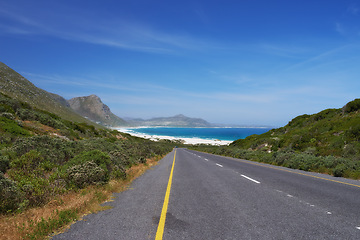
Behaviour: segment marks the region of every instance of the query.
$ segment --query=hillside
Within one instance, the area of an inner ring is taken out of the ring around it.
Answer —
[[[230,146],[216,148],[208,146],[193,147],[194,149],[228,156],[273,164],[308,171],[312,171],[326,173],[339,177],[348,177],[360,180],[360,99],[356,99],[348,103],[342,109],[327,109],[316,114],[299,116],[290,121],[286,126],[277,129],[273,129],[261,135],[251,135],[244,139],[235,140]]]
[[[232,145],[248,149],[263,149],[269,151],[275,151],[289,149],[296,151],[305,151],[324,156],[330,155],[339,156],[352,156],[359,153],[360,147],[359,143],[360,137],[360,98],[348,103],[342,109],[326,109],[316,114],[310,115],[305,114],[297,117],[292,120],[285,126],[281,128],[275,129],[261,135],[255,135],[235,141]]]
[[[111,179],[126,178],[126,169],[134,164],[145,163],[147,158],[165,154],[175,146],[170,141],[156,142],[135,137],[107,129],[98,128],[84,123],[77,123],[66,120],[52,113],[37,109],[25,103],[4,95],[0,93],[0,214],[16,211],[20,212],[27,208],[41,206],[57,196],[74,189],[80,189],[93,184],[105,184]]]
[[[69,121],[82,122],[93,124],[76,113],[70,108],[65,99],[60,96],[46,91],[37,87],[25,78],[12,69],[7,66],[4,63],[0,62],[0,93],[4,94],[20,101],[25,102],[32,106],[37,108],[43,110],[56,114]]]
[[[172,117],[163,117],[153,118],[148,120],[138,119],[129,120],[128,122],[133,125],[136,126],[157,126],[178,127],[210,127],[213,125],[208,122],[207,121],[200,118],[191,118],[180,114]]]
[[[112,113],[109,107],[103,103],[99,97],[95,95],[88,96],[80,97],[73,98],[67,101],[67,102],[73,110],[82,116],[87,118],[92,121],[105,126],[116,127],[122,126],[126,126],[127,122],[119,117]]]

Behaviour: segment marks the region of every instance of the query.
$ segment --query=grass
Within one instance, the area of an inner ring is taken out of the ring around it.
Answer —
[[[111,180],[108,184],[101,186],[89,186],[80,190],[64,194],[53,199],[44,206],[27,210],[19,214],[5,215],[0,215],[0,230],[1,228],[0,238],[12,240],[19,239],[46,239],[49,235],[66,231],[69,225],[80,219],[85,215],[108,209],[110,208],[99,205],[106,201],[110,201],[113,193],[123,191],[127,189],[132,181],[143,174],[147,170],[157,164],[161,157],[148,159],[147,163],[134,165],[127,170],[127,178],[124,180]]]

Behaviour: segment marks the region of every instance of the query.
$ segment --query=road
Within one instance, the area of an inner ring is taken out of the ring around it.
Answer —
[[[106,203],[114,208],[86,216],[83,220],[76,223],[65,233],[56,236],[52,239],[156,239],[226,239],[360,239],[360,182],[316,173],[311,173],[242,160],[224,157],[179,148],[169,154],[155,167],[133,182],[129,190],[115,195],[115,201]],[[161,231],[161,215],[165,221],[164,227]],[[169,193],[167,202],[165,193]],[[167,209],[163,211],[165,204]]]

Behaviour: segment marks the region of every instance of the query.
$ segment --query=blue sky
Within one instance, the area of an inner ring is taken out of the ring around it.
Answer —
[[[315,113],[327,108],[340,108],[349,101],[360,97],[360,0],[310,0],[297,1],[267,0],[208,1],[112,0],[92,1],[72,0],[0,0],[0,60],[14,69],[39,87],[69,99],[73,97],[97,94],[119,117],[135,117],[148,118],[160,116],[171,116],[181,113],[191,117],[199,117],[215,123],[248,124],[282,126],[298,115]]]

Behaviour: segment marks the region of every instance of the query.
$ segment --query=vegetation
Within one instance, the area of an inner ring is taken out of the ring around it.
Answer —
[[[241,158],[309,171],[313,171],[331,174],[337,177],[346,177],[360,179],[360,99],[356,99],[347,104],[341,109],[328,109],[316,114],[310,115],[302,115],[295,118],[285,126],[260,135],[252,135],[246,138],[235,141],[229,146],[222,147],[200,146],[194,147],[194,149],[232,157]]]
[[[114,131],[98,128],[92,125],[67,121],[52,113],[37,109],[0,93],[0,213],[5,214],[16,212],[21,212],[31,207],[43,206],[55,197],[70,191],[81,189],[91,185],[105,185],[112,179],[125,179],[127,175],[126,170],[132,166],[141,163],[146,163],[146,159],[162,155],[168,152],[174,147],[173,143],[165,141],[161,142],[154,142]]]
[[[60,96],[54,96],[36,87],[0,62],[0,79],[11,97],[0,94],[0,223],[8,222],[9,218],[16,222],[22,222],[23,225],[15,225],[26,238],[33,239],[43,238],[60,227],[78,218],[87,211],[89,204],[98,203],[108,198],[112,192],[133,176],[132,169],[148,164],[148,159],[156,159],[170,151],[176,143],[166,140],[154,142],[103,128],[95,124],[87,122],[77,122],[81,117],[54,102]],[[240,158],[309,171],[314,171],[331,174],[338,177],[360,178],[360,99],[356,99],[340,109],[328,109],[316,114],[296,117],[285,126],[260,135],[254,135],[235,141],[229,146],[220,146],[198,145],[191,148],[216,154]],[[18,217],[22,215],[29,216],[31,211],[46,206],[53,210],[49,213],[42,213],[41,218],[19,221]],[[40,97],[48,100],[47,108],[43,107],[39,101]],[[51,112],[43,110],[55,108],[58,110]],[[77,203],[69,208],[62,207]],[[106,194],[102,191],[109,188]],[[40,106],[40,110],[33,106]]]
[[[11,68],[0,62],[0,93],[5,94],[11,97],[29,105],[55,114],[66,120],[77,122],[84,122],[90,125],[97,125],[75,113],[70,107],[65,99],[58,95],[50,93],[42,89],[38,88],[33,84]]]

